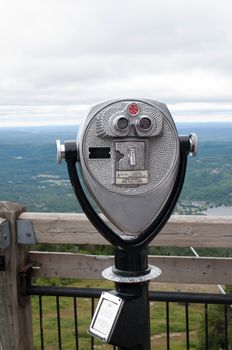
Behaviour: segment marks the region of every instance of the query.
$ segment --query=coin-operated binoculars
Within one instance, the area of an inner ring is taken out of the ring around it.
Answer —
[[[147,248],[150,241],[158,234],[169,218],[179,197],[184,181],[188,154],[195,155],[197,148],[197,139],[195,134],[184,136],[178,136],[174,121],[165,104],[146,99],[138,100],[124,99],[126,100],[114,100],[99,104],[91,109],[79,134],[76,142],[66,142],[63,146],[57,140],[57,149],[58,161],[66,160],[71,183],[83,210],[91,222],[102,235],[116,247],[115,265],[103,271],[103,276],[107,279],[115,282],[115,290],[109,293],[103,292],[97,307],[89,329],[90,334],[99,338],[105,342],[115,345],[120,349],[150,350],[150,333],[148,287],[149,281],[162,273],[159,268],[148,264]],[[110,226],[98,215],[88,199],[82,187],[80,179],[81,174],[87,188],[105,216],[110,222]]]

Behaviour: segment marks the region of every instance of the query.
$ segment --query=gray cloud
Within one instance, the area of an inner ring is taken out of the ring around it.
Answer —
[[[28,0],[10,0],[1,4],[0,22],[0,123],[6,123],[7,116],[11,115],[12,108],[17,115],[12,122],[26,122],[28,113],[35,117],[35,121],[47,119],[55,122],[65,114],[73,123],[73,110],[84,105],[86,109],[92,104],[101,100],[118,97],[151,97],[179,107],[174,110],[181,118],[183,102],[192,107],[192,114],[196,118],[196,110],[190,102],[196,104],[198,113],[207,117],[205,108],[200,109],[201,103],[208,103],[209,112],[220,117],[232,117],[232,108],[223,109],[223,103],[232,101],[232,78],[231,74],[232,44],[231,34],[232,30],[231,14],[232,6],[230,0],[213,1],[205,0],[173,1],[169,0],[157,1],[102,0],[97,2],[93,0],[42,0],[36,3]],[[188,106],[186,114],[191,113]]]

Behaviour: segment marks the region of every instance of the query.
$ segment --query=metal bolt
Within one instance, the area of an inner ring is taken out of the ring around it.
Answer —
[[[60,140],[56,140],[57,152],[57,163],[59,164],[61,163],[64,158],[65,160],[65,145],[63,144],[61,144]]]

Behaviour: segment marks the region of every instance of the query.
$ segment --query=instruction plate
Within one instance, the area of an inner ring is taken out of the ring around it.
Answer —
[[[146,170],[134,170],[132,171],[116,171],[116,184],[119,185],[138,185],[147,184],[148,182],[148,171]]]
[[[113,331],[121,310],[124,301],[120,298],[108,292],[103,292],[100,298],[89,329],[88,333],[100,339],[105,342],[108,342]]]

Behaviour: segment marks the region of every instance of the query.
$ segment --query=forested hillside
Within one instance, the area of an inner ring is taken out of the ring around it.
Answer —
[[[75,139],[78,127],[49,127],[0,129],[0,200],[18,201],[24,203],[30,211],[42,211],[61,212],[80,211],[70,185],[65,164],[57,165],[56,160],[56,149],[55,142],[57,138],[62,140]],[[196,158],[189,157],[187,175],[183,191],[177,209],[178,213],[202,213],[208,206],[232,206],[232,124],[193,124],[187,123],[178,125],[179,134],[187,134],[191,132],[197,132],[199,139],[199,152]]]

